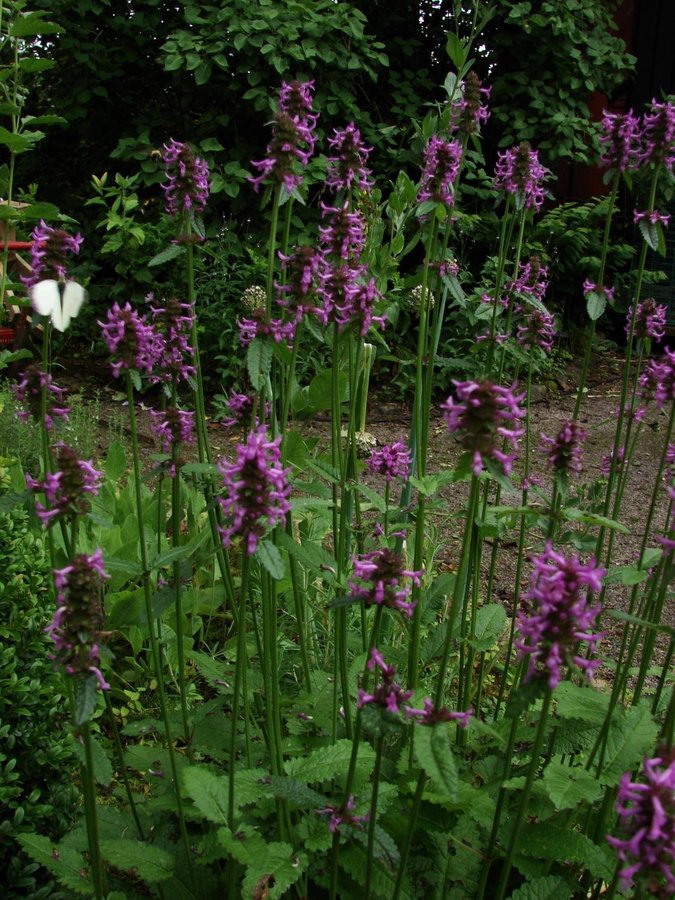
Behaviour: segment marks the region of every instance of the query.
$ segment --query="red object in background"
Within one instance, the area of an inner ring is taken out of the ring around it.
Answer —
[[[0,348],[3,347],[13,346],[15,342],[16,338],[16,333],[15,329],[6,327],[0,327]]]
[[[17,241],[11,240],[7,242],[7,246],[10,251],[13,251],[31,249],[33,245],[33,241]],[[0,248],[4,248],[4,245],[0,245]]]

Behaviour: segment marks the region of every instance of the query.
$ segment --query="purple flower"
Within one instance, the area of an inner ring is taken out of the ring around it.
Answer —
[[[262,183],[282,184],[289,195],[302,183],[302,177],[297,171],[297,163],[305,167],[314,150],[315,141],[314,132],[318,116],[312,112],[312,99],[311,94],[314,88],[314,81],[303,83],[295,81],[282,84],[279,101],[279,107],[275,115],[272,140],[268,146],[266,159],[250,164],[260,172],[258,176],[249,176],[249,180],[257,191]]]
[[[640,385],[642,397],[647,400],[654,399],[658,408],[662,409],[667,401],[675,400],[675,351],[665,348],[664,356],[658,361],[654,359],[649,360],[640,379]]]
[[[541,451],[547,454],[548,464],[556,473],[565,474],[572,472],[578,474],[582,471],[583,455],[583,449],[582,444],[588,433],[574,421],[567,421],[563,425],[555,439],[541,434]]]
[[[547,352],[551,351],[555,334],[555,321],[553,315],[542,309],[535,307],[526,308],[520,305],[516,310],[520,317],[517,327],[516,341],[522,346],[528,349],[538,347]]]
[[[467,727],[473,714],[473,708],[463,712],[453,712],[443,707],[436,709],[431,698],[426,698],[423,702],[423,709],[415,709],[411,707],[405,707],[405,712],[406,716],[418,719],[419,724],[427,726],[432,726],[441,722],[457,721],[459,727],[463,728]]]
[[[288,497],[291,489],[286,480],[290,470],[281,468],[280,435],[274,441],[268,441],[265,427],[261,426],[255,430],[250,431],[246,443],[237,447],[237,460],[231,463],[223,459],[218,464],[224,483],[226,495],[218,500],[229,524],[220,530],[224,546],[228,546],[236,535],[244,539],[247,555],[255,552],[258,540],[271,527],[281,522],[290,508]]]
[[[614,453],[603,455],[601,462],[600,469],[601,475],[607,479],[610,475],[612,460]],[[619,447],[616,457],[616,464],[618,469],[620,469],[625,457],[625,447]]]
[[[166,167],[167,183],[161,185],[166,195],[166,211],[171,218],[185,214],[200,214],[205,208],[210,188],[208,166],[204,159],[197,157],[189,145],[171,139],[164,147],[163,161]]]
[[[408,601],[412,586],[419,586],[422,572],[405,569],[402,557],[397,553],[387,548],[382,548],[353,558],[354,573],[348,584],[348,589],[352,595],[362,600],[366,606],[376,605],[400,610],[411,618],[415,604]]]
[[[326,179],[326,186],[334,191],[349,190],[353,187],[360,191],[369,192],[373,183],[370,177],[370,170],[366,167],[368,156],[373,148],[366,148],[362,142],[360,133],[352,121],[344,130],[334,129],[334,137],[328,139],[329,145],[336,155],[328,157],[328,169]]]
[[[669,444],[666,454],[665,464],[667,472],[666,477],[670,483],[667,489],[670,499],[675,501],[675,444]]]
[[[227,401],[227,406],[229,410],[230,416],[223,420],[223,425],[228,428],[237,425],[242,425],[250,418],[254,405],[254,401],[251,396],[237,393],[233,391]]]
[[[253,313],[251,318],[243,318],[238,321],[240,340],[243,346],[247,346],[256,338],[269,336],[277,343],[285,342],[290,348],[294,339],[297,325],[297,321],[285,321],[279,318],[266,319],[266,312],[264,308],[260,308]]]
[[[75,556],[70,565],[60,570],[54,570],[54,578],[57,591],[57,607],[52,623],[45,629],[54,641],[56,651],[54,658],[64,669],[67,674],[75,676],[94,676],[102,690],[110,689],[101,674],[98,642],[101,638],[104,619],[101,598],[103,580],[109,577],[103,569],[102,552],[99,548],[92,556],[81,555]]]
[[[532,150],[526,141],[517,146],[499,154],[495,170],[494,185],[496,189],[504,190],[515,197],[517,208],[530,209],[533,205],[538,211],[544,200],[544,193],[543,182],[551,173],[540,163],[538,157],[538,151]]]
[[[517,622],[520,636],[515,642],[522,658],[529,656],[528,680],[534,675],[547,678],[549,688],[553,690],[562,678],[561,669],[564,663],[575,664],[585,671],[590,680],[600,661],[587,659],[576,651],[579,641],[585,641],[594,646],[602,636],[593,632],[601,607],[589,605],[589,595],[600,590],[605,572],[592,558],[585,566],[575,557],[568,558],[554,551],[549,541],[542,556],[535,557],[529,592],[523,598],[532,602],[530,610],[519,613]]]
[[[642,161],[647,164],[663,165],[670,170],[675,162],[675,104],[669,101],[661,102],[653,100],[651,104],[651,111],[643,116],[645,148]]]
[[[454,203],[454,184],[458,176],[462,157],[462,148],[459,141],[444,141],[435,134],[430,138],[424,153],[424,165],[417,200],[419,204],[429,201],[445,205],[447,209],[451,209]]]
[[[21,281],[29,288],[41,281],[51,279],[59,281],[65,280],[67,276],[66,261],[67,254],[78,254],[84,238],[79,234],[73,236],[62,230],[53,228],[41,220],[31,234],[32,243],[30,264],[31,272],[29,276],[21,276]]]
[[[667,306],[658,304],[653,298],[648,298],[638,303],[634,326],[633,337],[639,339],[648,338],[659,341],[664,337],[667,317]],[[633,314],[633,306],[631,305],[628,312],[625,330],[627,337],[630,333],[630,325]]]
[[[186,444],[194,444],[194,412],[170,406],[165,410],[151,410],[152,430],[160,440],[164,453],[170,453],[173,445]]]
[[[146,322],[146,316],[140,316],[127,302],[122,309],[116,301],[108,313],[108,321],[104,323],[99,321],[104,339],[111,354],[118,357],[112,364],[113,375],[118,378],[121,371],[133,369],[152,373],[155,366],[163,356],[164,342],[160,334]]]
[[[31,490],[45,495],[47,507],[43,506],[40,502],[36,502],[36,513],[47,528],[55,521],[66,516],[84,515],[91,509],[87,495],[98,495],[102,473],[94,469],[90,461],[80,461],[74,450],[61,443],[56,446],[56,455],[55,464],[57,471],[53,473],[47,473],[43,481],[38,481],[26,474],[26,483]]]
[[[623,172],[635,170],[639,168],[642,156],[641,145],[642,135],[638,118],[633,115],[631,111],[625,114],[615,114],[604,111],[599,138],[601,146],[601,153],[600,162],[603,166]]]
[[[321,255],[326,260],[335,259],[355,264],[359,259],[365,246],[365,235],[366,227],[362,215],[357,211],[350,211],[348,201],[340,207],[331,207],[320,202],[322,219],[327,219],[327,224],[319,228],[321,243]]]
[[[506,475],[510,474],[518,445],[518,439],[524,434],[524,430],[519,424],[519,420],[525,417],[525,413],[519,405],[524,395],[514,396],[516,385],[506,388],[487,381],[475,382],[455,382],[455,397],[450,397],[442,406],[449,433],[462,433],[462,446],[473,454],[472,465],[474,474],[478,475],[485,466],[484,457],[490,457],[498,462]],[[497,447],[501,437],[511,445],[514,452],[508,455]]]
[[[321,283],[322,258],[315,249],[309,246],[299,246],[289,257],[279,253],[285,277],[284,283],[276,285],[278,295],[277,302],[280,307],[284,308],[294,321],[299,322],[304,314],[315,309]]]
[[[383,711],[392,715],[396,715],[401,712],[406,702],[412,695],[412,691],[405,691],[393,680],[396,673],[395,667],[386,665],[382,656],[376,648],[372,648],[370,658],[366,666],[371,671],[377,667],[381,670],[381,681],[374,689],[372,695],[359,688],[357,703],[358,708],[371,704],[381,707]]]
[[[387,482],[391,482],[394,477],[401,477],[404,481],[408,478],[411,462],[411,452],[401,440],[374,450],[367,462],[367,468],[371,473],[382,475],[386,478]]]
[[[320,815],[330,815],[328,826],[330,833],[335,833],[339,827],[346,825],[361,829],[369,818],[369,811],[364,815],[354,815],[353,812],[355,805],[354,795],[350,795],[346,805],[341,807],[330,805],[315,811]]]
[[[491,91],[491,87],[483,87],[479,77],[472,69],[468,74],[463,84],[462,98],[453,103],[452,112],[453,125],[462,134],[469,135],[476,134],[480,129],[480,125],[488,119],[490,114],[488,108],[481,103],[482,97],[489,98]]]
[[[55,416],[67,422],[69,411],[63,402],[66,391],[54,384],[51,375],[44,373],[37,364],[31,364],[24,370],[20,382],[12,386],[16,400],[28,407],[28,411],[21,411],[17,414],[20,420],[25,421],[32,417],[34,421],[39,422],[42,416],[42,389],[46,390],[46,404],[44,426],[47,431],[52,430]]]
[[[544,298],[548,285],[548,267],[543,266],[540,259],[537,255],[533,255],[526,263],[519,263],[519,274],[517,279],[509,283],[506,287],[508,293],[513,292],[519,294],[531,295],[540,301]]]
[[[653,225],[660,223],[665,227],[668,227],[670,216],[666,214],[660,214],[658,210],[646,211],[642,211],[634,210],[633,217],[634,224],[637,224],[641,221],[645,221]]]
[[[163,338],[163,350],[153,380],[167,383],[185,381],[196,377],[196,369],[194,365],[194,351],[189,340],[195,319],[194,305],[187,303],[183,303],[176,299],[165,300],[165,306],[156,307],[152,305],[153,295],[146,297],[149,302],[154,325]]]
[[[632,888],[635,877],[639,878],[646,893],[656,897],[672,897],[675,892],[675,875],[673,871],[673,860],[675,856],[675,756],[672,751],[668,754],[664,751],[660,756],[644,760],[644,782],[631,782],[631,773],[626,772],[621,776],[616,811],[622,820],[625,839],[608,835],[607,840],[616,851],[620,861],[627,864],[620,872],[623,891]]]

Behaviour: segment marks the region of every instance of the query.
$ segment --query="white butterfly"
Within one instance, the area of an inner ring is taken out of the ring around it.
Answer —
[[[50,317],[53,325],[58,331],[63,332],[69,327],[71,320],[77,316],[86,299],[87,293],[83,287],[74,281],[59,281],[50,279],[37,282],[30,290],[30,296],[34,310],[43,316]]]

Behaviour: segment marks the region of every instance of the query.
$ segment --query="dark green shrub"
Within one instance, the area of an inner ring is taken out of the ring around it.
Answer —
[[[50,576],[43,535],[31,531],[27,514],[19,505],[3,512],[2,500],[9,500],[0,483],[0,773],[0,870],[3,874],[3,897],[56,897],[47,875],[19,851],[15,838],[21,832],[33,830],[59,838],[69,825],[78,795],[73,780],[75,763],[73,737],[67,722],[67,706],[62,679],[53,669],[50,657],[50,640],[43,632],[52,617],[53,607],[48,590]]]

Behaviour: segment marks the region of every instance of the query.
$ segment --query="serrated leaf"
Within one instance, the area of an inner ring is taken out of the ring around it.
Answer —
[[[116,868],[133,874],[148,883],[152,884],[166,880],[173,875],[174,865],[174,859],[171,853],[157,846],[144,842],[122,839],[102,839],[100,843],[101,853],[104,859]]]
[[[59,24],[42,19],[41,14],[36,12],[17,16],[10,28],[10,35],[14,37],[26,38],[41,35],[61,33],[63,29]]]
[[[579,832],[544,822],[524,825],[516,852],[526,855],[549,860],[583,864],[593,876],[609,881],[614,871],[615,856],[608,846],[598,846],[587,836]]]
[[[365,886],[365,881],[367,858],[365,850],[357,844],[341,847],[339,858],[339,866],[361,886]],[[395,874],[387,870],[377,859],[373,865],[372,878],[372,893],[375,898],[390,898],[394,895],[395,879]],[[407,900],[412,897],[409,879],[405,879],[399,896]]]
[[[416,760],[438,789],[442,790],[453,803],[458,799],[458,786],[459,782],[456,764],[451,749],[451,736],[450,729],[456,728],[448,723],[439,723],[432,726],[419,726],[415,729],[414,740],[414,751]]]
[[[556,688],[554,699],[558,716],[568,719],[578,719],[599,726],[604,722],[609,703],[609,694],[597,690],[589,686],[582,687],[569,682],[563,682]]]
[[[549,798],[557,810],[574,808],[581,802],[593,803],[602,794],[602,788],[594,775],[582,768],[577,767],[573,768],[554,761],[549,763],[544,771],[541,783]]]
[[[262,390],[269,375],[271,367],[273,352],[271,344],[256,337],[249,345],[247,349],[246,359],[248,372],[253,388],[257,391]]]
[[[54,875],[61,884],[78,894],[90,897],[95,893],[93,883],[89,875],[89,868],[81,853],[71,847],[66,847],[54,844],[47,837],[34,833],[17,834],[16,839],[28,855]]]
[[[590,291],[586,296],[586,306],[588,315],[591,320],[594,321],[598,320],[604,312],[607,304],[607,294],[603,291]]]
[[[148,263],[148,267],[155,267],[175,259],[180,256],[184,255],[185,251],[184,245],[175,244],[166,248],[154,256]]]
[[[325,798],[302,782],[281,776],[272,776],[271,783],[271,788],[274,796],[287,802],[293,809],[318,809],[325,806]]]
[[[118,442],[113,442],[109,447],[104,466],[105,473],[111,481],[115,482],[119,481],[122,476],[126,471],[127,466],[125,452],[123,446]]]
[[[286,573],[286,566],[279,550],[270,540],[262,540],[258,542],[255,555],[260,562],[274,579],[278,581],[284,578]]]
[[[183,772],[182,783],[185,791],[192,799],[199,811],[210,821],[220,825],[228,824],[228,777],[224,775],[217,775],[207,768],[195,765],[188,768]]]
[[[74,689],[74,719],[76,725],[81,725],[90,721],[97,704],[98,696],[98,680],[93,674],[84,678],[76,678]]]
[[[474,639],[468,641],[475,649],[482,652],[490,649],[497,643],[506,623],[506,612],[502,604],[489,604],[482,607],[477,611],[475,633]]]
[[[343,738],[332,745],[320,748],[306,755],[287,760],[284,766],[287,776],[306,783],[312,783],[331,779],[346,774],[349,768],[352,750],[352,741]],[[369,744],[361,743],[359,747],[357,766],[363,769],[374,763],[375,753]]]
[[[543,876],[545,877],[536,878],[528,882],[517,889],[510,895],[510,900],[565,900],[570,896],[570,891],[566,882],[562,879],[556,876]]]
[[[641,219],[639,222],[639,229],[644,240],[652,250],[657,251],[659,242],[658,239],[658,233],[656,223],[653,223],[646,219]]]
[[[604,757],[604,764],[600,779],[603,784],[616,784],[624,772],[628,772],[640,764],[644,756],[653,750],[659,731],[647,706],[637,705],[629,709],[610,726]]]
[[[218,840],[233,857],[247,867],[242,886],[241,897],[266,897],[270,900],[280,899],[298,879],[306,868],[308,860],[304,853],[296,853],[291,845],[279,842],[266,843],[261,836],[248,827],[244,827],[234,835],[226,828],[218,829]]]
[[[101,786],[107,786],[112,782],[113,776],[113,769],[109,758],[105,751],[97,740],[92,734],[91,739],[91,743],[93,766],[93,773],[96,780]],[[85,764],[85,758],[84,747],[78,743],[75,746],[78,757],[83,765]]]
[[[574,521],[610,529],[625,534],[629,534],[630,530],[624,525],[617,521],[598,514],[590,513],[574,508],[564,508],[561,512],[562,517],[569,521]]]

